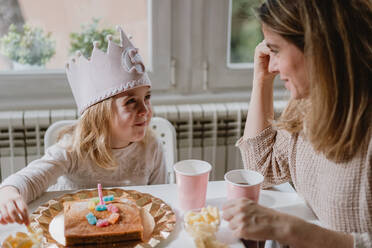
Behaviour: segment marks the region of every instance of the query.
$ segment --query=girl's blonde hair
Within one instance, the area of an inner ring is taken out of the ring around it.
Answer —
[[[346,161],[350,159],[359,151],[363,141],[369,141],[371,136],[372,74],[372,2],[368,0],[355,0],[345,1],[333,0],[325,1],[307,0],[303,1],[283,0],[267,0],[257,11],[259,19],[270,28],[304,52],[311,87],[309,97],[304,100],[291,99],[287,107],[277,122],[277,127],[293,133],[303,131],[316,151],[322,152],[328,159],[335,161]]]
[[[65,136],[66,134],[71,136],[66,147],[67,150],[76,154],[79,160],[84,160],[88,158],[93,162],[103,168],[110,169],[115,168],[117,165],[110,146],[110,139],[111,127],[110,122],[113,116],[112,109],[113,97],[111,97],[90,107],[86,110],[84,112],[76,124],[61,130],[58,136],[58,140]],[[148,126],[144,139],[140,142],[145,145],[149,137],[154,135]]]

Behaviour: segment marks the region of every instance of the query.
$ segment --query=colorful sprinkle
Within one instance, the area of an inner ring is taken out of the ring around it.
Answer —
[[[114,199],[114,195],[110,195],[103,197],[103,201],[107,202],[108,201],[113,201]]]
[[[113,213],[117,213],[119,210],[116,206],[112,204],[108,204],[107,206],[107,210]]]
[[[96,217],[92,214],[94,213],[89,212],[86,216],[87,219],[89,224],[94,225],[96,225],[97,221]]]
[[[100,227],[104,227],[109,225],[109,223],[107,219],[99,219],[96,224],[96,226]]]
[[[99,202],[99,198],[97,197],[89,199],[96,204],[100,203]]]
[[[97,204],[93,201],[90,201],[88,204],[88,209],[92,211],[95,209],[96,205]]]
[[[96,211],[103,211],[107,210],[107,209],[106,205],[97,205],[95,208]]]
[[[86,218],[90,218],[95,217],[93,213],[89,212],[86,216]]]
[[[108,221],[110,224],[115,224],[118,220],[120,216],[118,213],[113,213],[109,216]]]

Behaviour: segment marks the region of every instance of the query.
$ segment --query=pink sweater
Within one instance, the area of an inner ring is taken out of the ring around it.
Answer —
[[[292,134],[282,130],[277,131],[269,127],[255,137],[247,139],[242,138],[236,143],[241,151],[245,168],[258,171],[265,176],[264,187],[268,187],[277,184],[292,181],[297,191],[307,202],[317,216],[324,227],[332,230],[350,233],[354,236],[354,247],[372,247],[372,138],[368,136],[369,142],[362,147],[362,152],[346,163],[336,163],[329,160],[322,154],[317,153],[301,134]]]

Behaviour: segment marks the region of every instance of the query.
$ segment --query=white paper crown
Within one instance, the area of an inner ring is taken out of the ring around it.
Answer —
[[[124,32],[120,27],[116,27],[120,33],[120,46],[112,41],[112,35],[107,36],[108,42],[107,54],[98,48],[98,42],[93,43],[94,46],[91,57],[88,61],[80,52],[77,52],[77,58],[73,58],[70,62],[66,64],[66,73],[80,115],[89,107],[97,103],[122,92],[141,86],[151,86],[151,82],[146,72],[142,59],[138,53],[138,49],[134,47]]]

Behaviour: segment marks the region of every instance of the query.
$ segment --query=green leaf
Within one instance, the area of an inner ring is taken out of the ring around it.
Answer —
[[[27,24],[23,25],[22,29],[18,31],[15,26],[16,25],[11,24],[7,34],[0,38],[0,52],[14,61],[24,64],[39,65],[45,65],[55,53],[55,41],[51,37],[52,34],[49,32],[45,34],[43,30],[37,27],[33,27]]]
[[[106,28],[99,30],[98,26],[100,19],[98,18],[92,18],[92,23],[86,24],[81,25],[81,32],[77,33],[72,33],[68,36],[70,36],[70,48],[69,50],[70,54],[74,54],[78,49],[86,58],[90,58],[93,48],[93,42],[98,40],[100,49],[106,52],[107,50],[108,42],[106,38],[108,34],[114,35],[116,31],[112,28]],[[119,39],[114,37],[114,42],[119,42]]]

